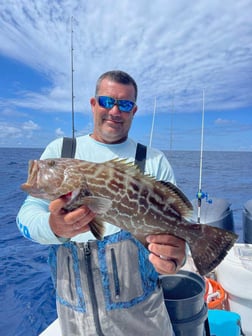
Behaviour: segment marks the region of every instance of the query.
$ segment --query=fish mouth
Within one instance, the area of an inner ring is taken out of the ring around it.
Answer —
[[[38,168],[38,164],[37,160],[31,160],[29,161],[28,172],[28,178],[26,182],[21,185],[21,189],[25,191],[29,191],[33,189],[33,188],[37,186],[37,174],[39,169]]]

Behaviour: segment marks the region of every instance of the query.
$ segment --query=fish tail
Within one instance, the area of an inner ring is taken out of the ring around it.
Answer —
[[[211,272],[215,267],[217,267],[227,254],[228,250],[233,246],[238,237],[235,233],[222,229],[204,224],[194,224],[194,229],[199,230],[199,235],[194,243],[190,246],[192,257],[197,268],[199,272],[202,276],[207,274]]]

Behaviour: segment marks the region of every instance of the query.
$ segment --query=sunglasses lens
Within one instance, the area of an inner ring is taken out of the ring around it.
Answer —
[[[116,100],[111,97],[105,96],[100,96],[99,95],[98,100],[100,106],[105,108],[107,109],[111,109],[114,105],[116,102]]]
[[[120,112],[121,111],[126,112],[130,112],[134,106],[134,102],[127,100],[119,100],[118,103]]]
[[[114,105],[117,105],[119,110],[123,112],[130,112],[134,106],[135,104],[134,102],[127,100],[117,100],[111,97],[107,96],[98,96],[98,102],[100,106],[104,108],[109,109],[113,108]]]

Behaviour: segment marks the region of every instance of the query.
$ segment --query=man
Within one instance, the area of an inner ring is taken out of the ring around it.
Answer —
[[[45,201],[28,196],[20,210],[17,219],[18,226],[25,236],[42,244],[51,244],[50,262],[57,295],[57,309],[63,336],[76,335],[140,335],[173,335],[171,324],[167,313],[158,279],[158,273],[166,274],[177,272],[185,260],[185,241],[170,235],[152,235],[147,238],[148,250],[128,233],[106,222],[105,238],[101,241],[96,241],[89,229],[89,224],[96,215],[88,208],[83,206],[69,213],[62,211],[66,201],[61,198],[50,203]],[[94,162],[103,162],[119,157],[134,162],[137,144],[127,136],[137,109],[137,86],[133,78],[123,71],[109,71],[101,76],[97,82],[95,96],[90,101],[94,122],[93,134],[77,137],[76,158]],[[145,173],[154,176],[157,180],[175,182],[172,168],[163,153],[148,147],[145,168]],[[57,139],[47,146],[41,159],[61,157],[62,139]]]

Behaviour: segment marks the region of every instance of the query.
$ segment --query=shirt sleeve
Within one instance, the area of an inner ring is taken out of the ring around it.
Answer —
[[[28,196],[25,201],[21,207],[17,216],[17,225],[20,231],[23,235],[26,238],[41,244],[61,244],[68,239],[59,239],[53,232],[50,227],[49,220],[50,213],[48,209],[49,202],[30,196]]]

